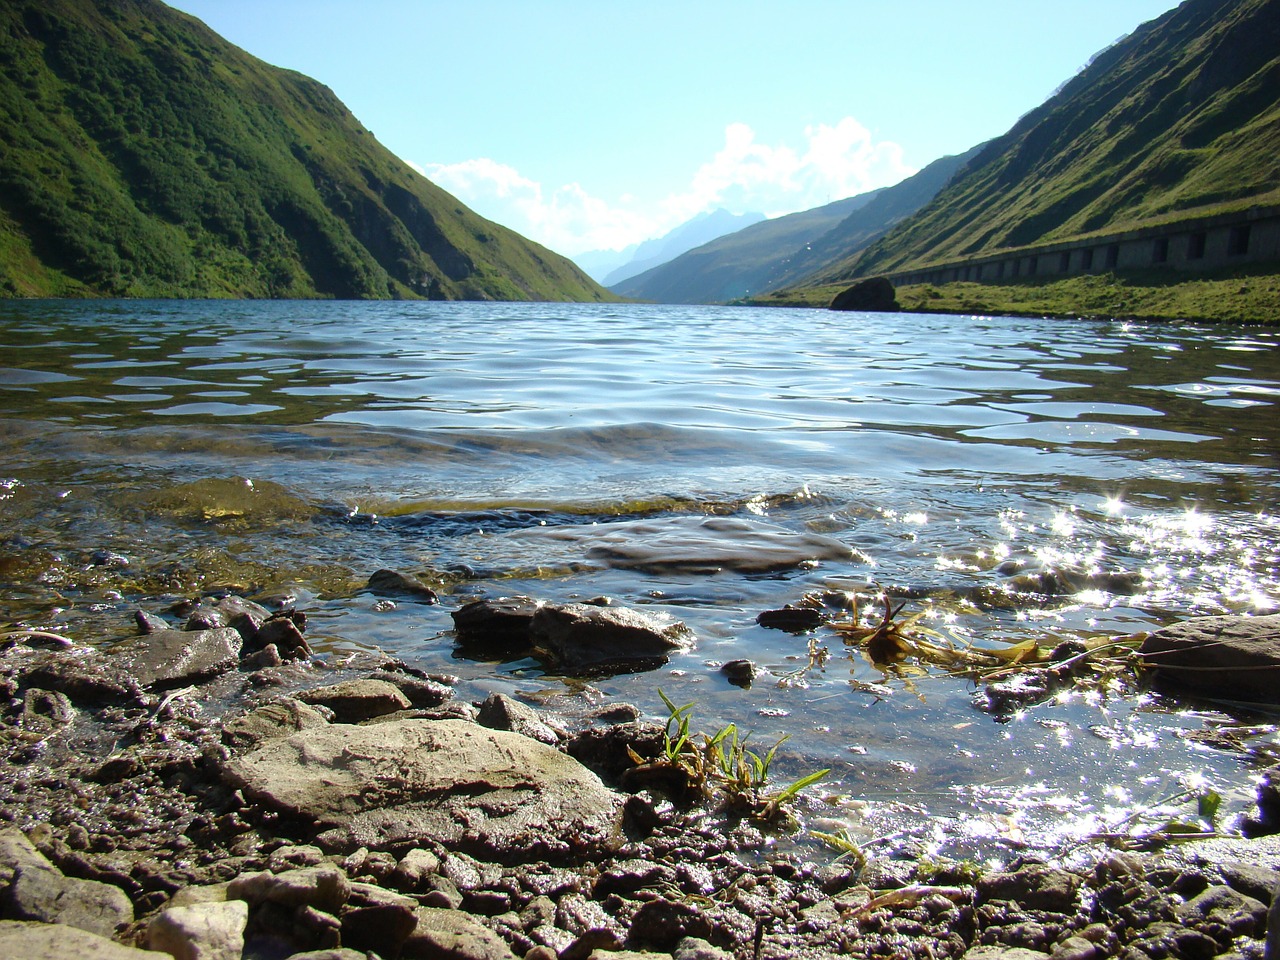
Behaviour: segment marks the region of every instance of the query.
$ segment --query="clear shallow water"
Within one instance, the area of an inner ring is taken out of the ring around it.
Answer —
[[[1193,614],[1270,610],[1280,603],[1276,331],[1036,320],[682,307],[472,304],[59,302],[0,304],[0,581],[0,620],[40,623],[104,644],[125,634],[135,605],[225,585],[259,592],[293,591],[311,615],[311,638],[330,657],[371,646],[462,678],[467,697],[498,689],[569,708],[600,697],[632,700],[661,720],[660,690],[695,707],[695,725],[709,731],[733,721],[763,747],[788,734],[779,762],[782,776],[833,768],[805,818],[822,829],[993,857],[1022,845],[1057,848],[1092,830],[1130,827],[1125,817],[1184,786],[1212,785],[1236,813],[1250,804],[1253,773],[1242,752],[1205,745],[1219,733],[1251,749],[1272,749],[1273,728],[1245,729],[1217,706],[1180,703],[1122,688],[1067,695],[1000,717],[979,709],[982,686],[938,674],[887,677],[827,628],[799,637],[758,626],[756,615],[820,591],[895,592],[933,629],[982,646],[1135,633]],[[539,663],[468,660],[453,644],[449,611],[473,597],[516,593],[557,601],[602,596],[672,614],[695,630],[698,646],[656,671],[580,681],[549,676]],[[763,570],[713,572],[679,555],[716,548],[744,557],[800,534],[825,537],[850,550],[844,557]],[[1013,568],[1122,574],[1052,602],[976,606],[964,600],[1007,583]],[[438,584],[442,605],[383,604],[360,588],[373,570],[389,565]],[[763,668],[750,691],[726,683],[718,664],[747,656]],[[621,541],[634,556],[624,564],[601,548]]]

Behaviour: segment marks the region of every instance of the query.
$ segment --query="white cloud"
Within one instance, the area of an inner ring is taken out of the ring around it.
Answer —
[[[509,166],[487,158],[418,167],[422,173],[484,215],[558,251],[573,254],[596,249],[616,249],[664,233],[701,212],[722,206],[734,212],[758,211],[774,216],[806,209],[898,182],[916,171],[903,162],[901,147],[889,141],[874,142],[869,131],[853,117],[845,117],[832,127],[824,124],[804,128],[804,148],[759,143],[751,126],[736,122],[726,127],[724,147],[693,173],[687,188],[670,194],[658,203],[646,205],[629,193],[611,201],[592,196],[576,182],[549,189]]]

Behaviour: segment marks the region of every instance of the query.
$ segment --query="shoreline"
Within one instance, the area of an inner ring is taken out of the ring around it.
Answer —
[[[820,859],[775,849],[776,824],[711,802],[685,805],[663,760],[664,730],[624,703],[602,702],[580,715],[549,714],[497,693],[478,705],[456,700],[449,677],[426,675],[391,657],[370,655],[327,666],[310,658],[300,611],[269,612],[231,597],[192,611],[184,632],[140,617],[141,639],[122,654],[103,653],[39,636],[8,636],[0,667],[9,702],[1,727],[3,754],[0,895],[4,917],[0,937],[53,937],[83,914],[98,933],[126,944],[206,943],[215,928],[232,943],[220,957],[281,957],[354,946],[365,953],[326,953],[330,960],[368,956],[624,960],[637,954],[704,960],[832,955],[962,957],[1261,956],[1266,912],[1280,872],[1280,838],[1209,840],[1144,855],[1099,847],[1086,866],[1066,868],[1028,856],[987,871],[966,862],[863,857],[855,848]],[[489,741],[503,752],[528,751],[515,785],[474,758]],[[443,769],[452,785],[428,787],[414,757],[448,749],[456,735],[472,746],[423,766]],[[62,906],[47,917],[24,877],[38,876]],[[345,769],[355,780],[328,799],[319,784],[343,781]],[[546,763],[555,771],[543,782],[528,771]],[[652,769],[642,778],[627,777],[640,760]],[[442,803],[450,812],[445,821],[427,818]]]

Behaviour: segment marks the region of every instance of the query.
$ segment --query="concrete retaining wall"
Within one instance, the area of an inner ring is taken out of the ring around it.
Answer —
[[[887,274],[896,285],[963,281],[976,282],[1011,282],[1025,279],[1077,275],[1131,269],[1164,269],[1172,271],[1200,271],[1269,261],[1280,262],[1280,207],[1257,207],[1244,212],[1195,219],[1086,240],[1062,242]]]

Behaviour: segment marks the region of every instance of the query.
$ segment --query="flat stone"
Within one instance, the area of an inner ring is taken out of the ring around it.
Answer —
[[[0,831],[0,909],[8,919],[67,925],[106,937],[112,936],[120,925],[132,922],[134,918],[133,904],[122,889],[103,882],[67,877],[38,851],[26,836],[15,828]]]
[[[1148,635],[1141,645],[1140,652],[1148,664],[1155,667],[1157,681],[1173,688],[1231,701],[1280,705],[1280,614],[1259,617],[1221,616],[1198,618],[1160,629]]]
[[[158,630],[132,641],[118,653],[126,667],[142,686],[158,690],[184,686],[212,678],[237,666],[242,640],[241,635],[233,628],[223,628],[193,631]]]
[[[148,945],[151,950],[170,954],[176,960],[240,960],[245,944],[244,934],[248,918],[248,904],[240,899],[221,902],[210,902],[166,909],[153,918],[147,927]]]
[[[609,840],[616,818],[618,799],[596,776],[568,755],[516,733],[491,730],[466,721],[405,719],[364,726],[332,724],[266,742],[251,753],[225,763],[226,780],[253,799],[292,816],[310,818],[338,846],[384,850],[439,844],[489,860],[508,861],[586,856]]]
[[[304,729],[328,725],[329,720],[311,706],[291,698],[283,698],[266,704],[224,723],[221,738],[226,745],[242,751],[247,751],[268,740],[290,735]]]
[[[528,597],[518,596],[514,597],[486,598],[469,602],[451,613],[458,639],[464,642],[523,645],[528,643],[529,629],[534,615],[541,606],[541,601]]]
[[[252,905],[271,903],[293,908],[307,906],[327,913],[336,914],[348,900],[351,892],[350,882],[342,871],[331,864],[297,869],[278,874],[263,872],[243,875],[231,881],[227,888],[227,898],[246,901]]]
[[[325,707],[333,711],[337,721],[345,723],[353,723],[398,712],[410,708],[413,704],[400,688],[384,680],[370,679],[357,679],[312,689],[297,694],[297,699],[306,704]]]
[[[28,960],[67,960],[72,957],[87,960],[160,960],[155,952],[136,949],[113,941],[102,936],[67,925],[26,921],[0,920],[0,957]]]
[[[441,960],[516,960],[516,956],[506,942],[491,930],[461,911],[440,908],[422,907],[416,911],[417,926],[404,944],[403,955],[407,957],[429,957]]]

